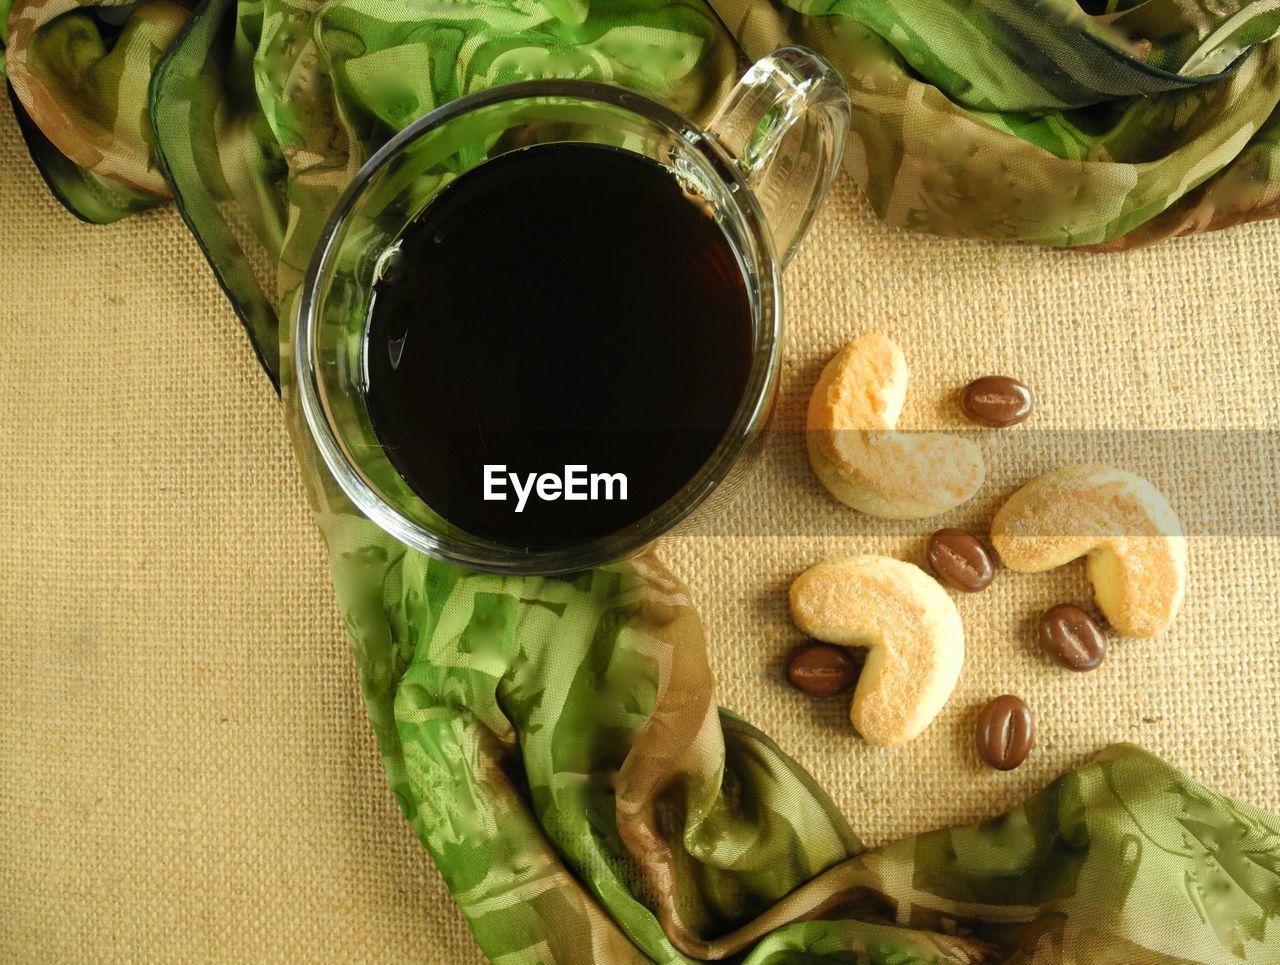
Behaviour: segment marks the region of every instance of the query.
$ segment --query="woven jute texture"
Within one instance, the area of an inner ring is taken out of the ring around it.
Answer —
[[[818,777],[869,844],[997,812],[1113,741],[1134,740],[1225,792],[1280,810],[1280,579],[1272,434],[1280,429],[1280,297],[1273,255],[1280,247],[1280,224],[1265,224],[1122,256],[1063,253],[915,237],[879,226],[847,180],[842,180],[786,278],[789,341],[776,432],[754,478],[708,532],[668,542],[665,558],[690,584],[706,618],[723,703],[762,727]],[[30,961],[166,960],[471,962],[480,958],[437,873],[400,819],[381,772],[276,400],[195,245],[174,212],[158,211],[103,229],[77,224],[48,197],[6,113],[0,124],[0,208],[4,213],[0,374],[0,959]],[[1034,422],[1000,435],[984,434],[991,478],[975,501],[940,521],[982,531],[1001,499],[1020,482],[1069,458],[1099,458],[1146,473],[1169,493],[1192,534],[1190,593],[1174,631],[1156,641],[1118,641],[1101,670],[1078,676],[1050,665],[1033,642],[1036,615],[1054,601],[1089,598],[1080,566],[1034,577],[1001,572],[988,592],[958,600],[970,651],[956,695],[930,730],[904,749],[872,750],[851,732],[844,698],[811,703],[779,681],[783,654],[799,637],[787,620],[785,587],[805,566],[831,555],[879,552],[920,562],[929,524],[880,524],[838,505],[810,475],[799,434],[807,393],[825,359],[854,334],[877,327],[902,344],[914,374],[903,425],[961,427],[952,395],[968,379],[994,371],[1018,375],[1040,393]],[[1000,775],[978,764],[970,736],[977,707],[1005,690],[1024,695],[1036,713],[1040,744],[1021,770]]]

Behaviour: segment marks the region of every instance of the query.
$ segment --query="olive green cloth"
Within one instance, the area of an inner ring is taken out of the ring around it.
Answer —
[[[1275,819],[1207,791],[1136,749],[1117,748],[992,824],[929,835],[866,854],[824,793],[762,734],[715,710],[699,621],[682,586],[649,558],[562,580],[510,580],[460,572],[406,551],[352,513],[296,435],[333,561],[340,604],[356,650],[363,690],[393,788],[490,957],[504,961],[715,958],[744,954],[752,961],[1151,960],[1271,957],[1279,871]],[[100,29],[70,4],[15,4],[7,65],[47,178],[67,203],[102,220],[171,190],[246,323],[263,363],[289,388],[287,325],[301,271],[337,192],[373,146],[426,108],[470,88],[538,74],[593,76],[643,90],[701,117],[729,77],[734,52],[713,13],[699,4],[430,8],[353,2],[312,8],[210,2],[188,18],[180,7],[154,0],[135,9],[120,31]],[[875,206],[893,220],[939,231],[1068,243],[1108,243],[1189,201],[1209,205],[1213,225],[1243,176],[1250,204],[1225,219],[1265,213],[1268,192],[1269,44],[1239,58],[1225,54],[1275,31],[1268,3],[1213,14],[1182,5],[1177,30],[1144,45],[1117,32],[1136,15],[1089,20],[1059,4],[987,5],[980,26],[995,55],[976,61],[971,25],[931,41],[941,6],[909,3],[832,10],[829,18],[796,20],[762,5],[725,20],[747,46],[791,33],[824,50],[843,68],[860,114],[852,162]],[[963,82],[941,53],[965,49]],[[152,124],[137,123],[146,91]]]
[[[274,397],[198,249],[171,208],[90,230],[62,213],[29,163],[12,119],[0,115],[0,207],[6,212],[0,364],[3,369],[0,559],[0,960],[21,962],[218,961],[478,963],[482,956],[431,861],[388,792],[316,532]],[[787,617],[786,585],[806,566],[833,554],[876,552],[922,562],[922,535],[858,517],[829,496],[808,470],[802,439],[790,435],[825,358],[865,325],[883,326],[906,348],[913,375],[904,425],[961,426],[949,391],[984,370],[1013,371],[1039,390],[1039,410],[1019,436],[1078,425],[1172,429],[1280,427],[1280,399],[1268,387],[1280,363],[1280,294],[1246,280],[1265,276],[1280,238],[1280,220],[1099,259],[1015,246],[948,242],[883,228],[849,178],[841,178],[787,276],[788,344],[774,443],[716,532],[663,541],[662,558],[687,581],[705,625],[718,703],[743,711],[823,785],[865,843],[876,845],[932,828],[969,823],[1008,809],[1113,741],[1137,741],[1204,783],[1273,812],[1280,811],[1280,720],[1277,716],[1280,539],[1195,534],[1189,598],[1171,633],[1154,641],[1116,641],[1098,672],[1070,675],[1042,656],[1034,643],[1034,615],[1056,601],[1088,598],[1082,567],[1028,577],[1001,573],[985,593],[958,598],[970,649],[957,691],[935,724],[909,745],[887,752],[864,744],[849,727],[847,699],[809,701],[785,685],[781,660],[800,636]],[[972,749],[973,717],[985,699],[1009,689],[1025,696],[1036,714],[1038,746],[1021,769],[1002,775],[982,765]],[[1204,473],[1204,491],[1186,487],[1154,458],[1135,466],[1168,493],[1189,526],[1200,494],[1218,486],[1245,505],[1265,503],[1266,480]],[[991,459],[992,480],[971,504],[941,520],[981,531],[1010,488],[1052,462]]]

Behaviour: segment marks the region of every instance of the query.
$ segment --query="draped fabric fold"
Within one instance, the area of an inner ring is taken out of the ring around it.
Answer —
[[[291,385],[291,318],[302,274],[330,209],[358,166],[393,133],[447,100],[482,87],[533,77],[581,77],[633,88],[703,120],[744,62],[788,40],[813,46],[842,70],[856,109],[847,165],[882,218],[898,226],[974,238],[1118,248],[1273,215],[1278,204],[1280,8],[1271,0],[1117,0],[1082,6],[1068,0],[598,0],[206,0],[194,8],[164,0],[88,7],[70,0],[12,0],[3,37],[12,96],[34,159],[61,201],[85,220],[104,223],[171,198],[196,237],[285,403],[359,669],[360,683],[392,789],[489,957],[499,962],[1053,962],[1280,961],[1280,821],[1204,788],[1134,746],[1112,748],[1003,817],[866,851],[821,788],[763,733],[716,705],[701,624],[684,587],[651,556],[563,579],[515,579],[463,572],[404,548],[357,514],[322,467],[301,426]]]
[[[942,962],[1268,962],[1280,952],[1280,821],[1207,790],[1135,746],[1117,745],[1002,817],[866,851],[822,790],[766,736],[730,712],[716,709],[700,623],[683,587],[651,557],[562,580],[465,574],[397,546],[366,521],[342,515],[325,519],[340,600],[355,647],[364,693],[393,788],[410,822],[432,854],[486,954],[496,961]]]

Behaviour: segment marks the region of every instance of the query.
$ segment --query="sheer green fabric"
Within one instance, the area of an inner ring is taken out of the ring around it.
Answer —
[[[699,623],[680,584],[651,559],[567,579],[511,579],[463,573],[397,547],[365,521],[340,516],[327,522],[340,597],[360,664],[362,684],[393,787],[410,822],[432,853],[485,952],[496,961],[681,961],[730,957],[751,963],[1272,961],[1280,951],[1274,919],[1280,907],[1280,827],[1275,818],[1211,792],[1134,746],[1116,746],[1003,817],[866,852],[823,792],[763,734],[727,711],[716,712]]]
[[[338,596],[391,787],[489,956],[501,963],[726,959],[757,963],[1280,961],[1280,821],[1205,789],[1135,747],[1115,747],[1003,817],[866,852],[821,788],[761,732],[716,706],[700,623],[680,582],[649,557],[565,579],[512,579],[462,572],[404,549],[353,511],[315,457],[293,402],[289,321],[305,264],[335,199],[364,159],[395,131],[445,101],[476,88],[537,76],[585,77],[637,89],[702,120],[741,64],[788,39],[815,46],[844,72],[856,109],[848,165],[886,221],[947,234],[1071,245],[1130,245],[1272,214],[1277,202],[1277,8],[1273,2],[1116,1],[1089,14],[1069,0],[832,0],[784,5],[752,0],[500,0],[444,3],[421,0],[209,0],[193,8],[163,0],[88,9],[71,0],[14,0],[4,36],[6,67],[33,156],[60,199],[84,219],[105,222],[173,196],[283,395],[317,516],[329,545]]]

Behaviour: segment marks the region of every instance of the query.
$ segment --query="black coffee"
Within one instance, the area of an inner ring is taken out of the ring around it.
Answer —
[[[622,530],[670,499],[709,458],[743,399],[751,350],[751,311],[745,279],[733,250],[702,199],[691,197],[662,165],[629,152],[595,145],[561,144],[530,147],[475,168],[448,185],[406,231],[375,292],[367,333],[368,402],[373,424],[394,465],[426,503],[448,520],[472,534],[530,548],[562,547]]]

